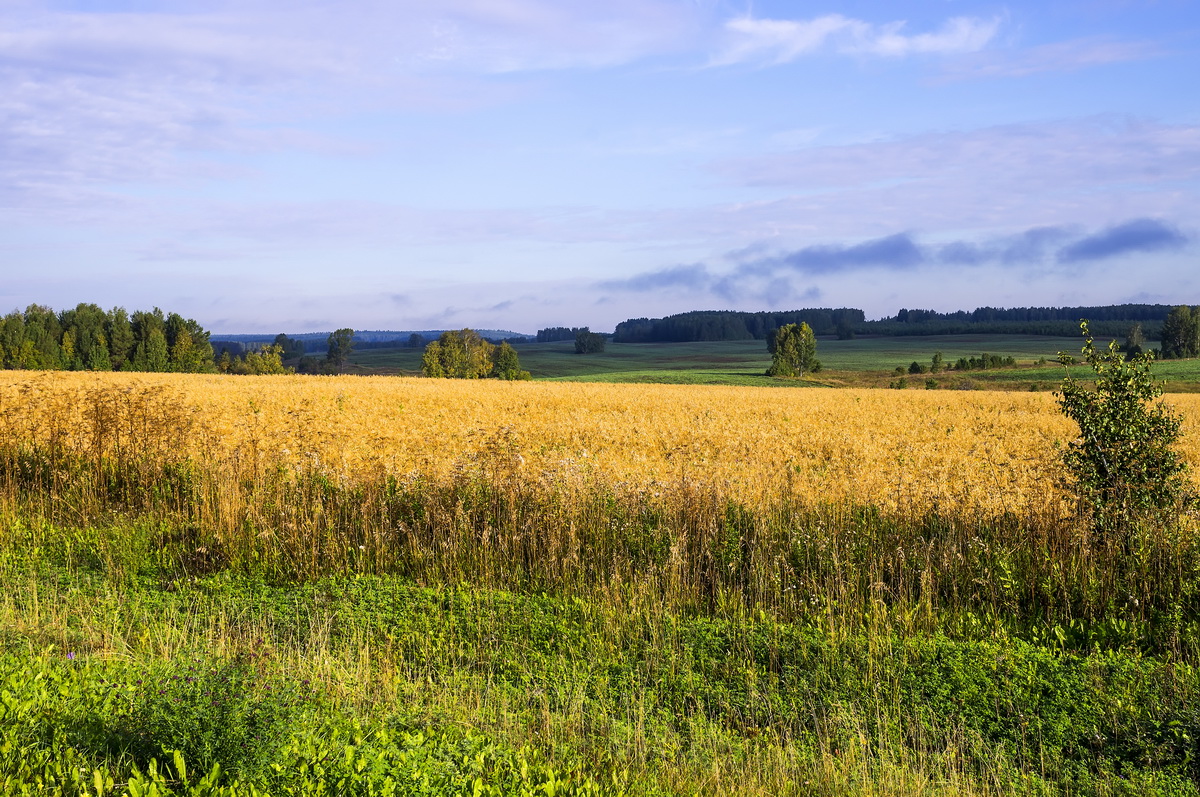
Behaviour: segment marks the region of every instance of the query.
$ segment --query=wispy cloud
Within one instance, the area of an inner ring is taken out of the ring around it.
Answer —
[[[773,220],[787,236],[819,233],[840,236],[883,234],[888,230],[1007,229],[1094,223],[1098,220],[1144,217],[1183,218],[1200,213],[1200,199],[1193,187],[1200,174],[1200,124],[1162,124],[1122,116],[1100,116],[1081,119],[1008,125],[924,134],[873,142],[809,147],[717,162],[712,168],[734,184],[788,191],[773,204],[746,209],[741,216]]]
[[[803,56],[825,51],[843,54],[900,57],[922,54],[953,54],[979,51],[992,41],[1000,27],[1000,20],[957,17],[948,20],[936,31],[911,34],[906,31],[907,23],[899,20],[879,26],[835,13],[806,20],[771,19],[740,16],[725,22],[726,41],[723,48],[712,60],[711,65],[721,66],[747,62],[778,64],[791,62]]]
[[[171,170],[174,162],[147,143],[142,164],[118,147],[81,152],[93,144],[82,133],[78,148],[64,141],[55,164],[64,179],[52,181],[50,165],[42,161],[37,175],[29,162],[0,157],[0,174],[14,177],[7,185],[0,179],[0,197],[11,210],[24,204],[12,192],[30,189],[15,177],[38,177],[43,219],[57,214],[114,229],[154,230],[153,237],[136,248],[137,255],[168,259],[179,249],[157,244],[163,240],[251,254],[301,245],[307,253],[332,248],[385,246],[597,244],[619,257],[638,247],[637,261],[648,263],[645,247],[666,246],[684,263],[751,242],[777,253],[792,253],[795,264],[832,271],[864,253],[862,243],[892,238],[902,229],[938,236],[949,230],[977,230],[978,238],[943,245],[945,262],[1030,261],[1030,252],[1044,253],[1073,242],[1077,225],[1139,218],[1184,219],[1200,214],[1200,199],[1192,187],[1200,175],[1200,126],[1158,124],[1116,117],[938,133],[861,144],[811,147],[722,162],[715,167],[731,185],[778,189],[771,199],[638,209],[550,205],[519,208],[443,208],[377,200],[319,199],[300,201],[182,198],[163,204],[142,196],[99,196],[83,210],[78,181],[99,193],[105,180],[120,180],[120,167]],[[97,123],[96,140],[106,138],[102,124]],[[0,137],[0,150],[15,144]]]
[[[0,38],[0,83],[7,87],[0,95],[0,186],[9,206],[51,206],[60,209],[79,203],[96,202],[110,184],[228,175],[229,167],[188,157],[199,152],[258,151],[295,145],[303,135],[283,125],[267,134],[253,125],[263,117],[254,109],[261,91],[301,84],[315,72],[337,70],[336,60],[312,48],[302,48],[303,56],[294,57],[289,42],[266,25],[257,31],[213,15],[137,14],[69,14],[48,12],[0,20],[6,27]]]
[[[1070,72],[1110,64],[1148,59],[1163,55],[1162,47],[1158,43],[1147,41],[1130,41],[1107,38],[1083,38],[1020,49],[991,49],[946,62],[943,67],[943,75],[950,79],[1022,77],[1049,72]]]
[[[964,176],[973,181],[1002,181],[1029,189],[1035,186],[1126,181],[1188,180],[1200,175],[1200,125],[1155,123],[1124,116],[1106,115],[1080,119],[1004,125],[957,131],[935,132],[880,141],[840,145],[815,146],[722,162],[715,167],[727,177],[753,186],[848,187],[879,185],[891,181],[914,180],[929,181]]]
[[[137,4],[139,12],[105,13],[63,12],[42,1],[0,6],[0,199],[6,207],[64,208],[78,203],[98,205],[111,201],[111,186],[241,176],[221,156],[297,151],[344,154],[356,144],[307,131],[313,120],[330,121],[360,111],[439,110],[492,105],[520,90],[492,77],[495,73],[608,66],[683,48],[700,23],[694,6],[663,0],[618,0],[608,3],[561,4],[545,0],[508,0],[504,3],[452,0],[431,5],[410,0],[365,3],[353,13],[318,0],[297,0],[284,10],[271,2],[212,3],[200,11],[163,1]]]
[[[421,44],[399,60],[406,64],[501,72],[571,68],[594,68],[627,63],[640,58],[683,49],[700,28],[701,15],[694,5],[655,0],[613,0],[607,3],[563,3],[550,0],[511,0],[501,3],[486,3],[473,0],[451,0],[431,5],[409,2],[406,15],[421,33]]]

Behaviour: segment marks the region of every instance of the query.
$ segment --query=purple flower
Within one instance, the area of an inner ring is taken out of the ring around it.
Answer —
[[[76,658],[76,654],[73,651],[66,654],[66,658],[69,660],[73,660]]]

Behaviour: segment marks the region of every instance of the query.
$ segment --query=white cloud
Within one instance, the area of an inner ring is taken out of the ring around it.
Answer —
[[[867,27],[865,23],[834,14],[803,21],[760,19],[741,17],[729,20],[725,27],[730,36],[726,49],[713,60],[714,65],[725,65],[754,60],[764,60],[776,63],[785,63],[822,48],[829,39],[837,34]]]
[[[745,16],[732,19],[725,23],[727,37],[724,49],[713,59],[712,65],[728,65],[745,62],[788,63],[802,56],[826,50],[843,54],[864,54],[885,57],[900,57],[918,54],[953,54],[974,52],[982,49],[994,38],[1000,26],[1000,19],[987,20],[959,17],[948,20],[937,31],[914,34],[905,33],[906,22],[898,21],[879,26],[837,14],[830,14],[807,20],[764,19]]]
[[[861,45],[862,51],[883,56],[895,57],[916,54],[951,54],[975,52],[984,48],[994,37],[1000,25],[999,19],[981,20],[962,17],[949,19],[937,32],[920,34],[908,36],[903,33],[904,22],[888,24],[878,34],[868,33]]]

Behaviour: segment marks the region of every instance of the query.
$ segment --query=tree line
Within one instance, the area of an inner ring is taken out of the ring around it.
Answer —
[[[73,308],[56,313],[50,308],[34,304],[22,311],[16,310],[6,315],[0,323],[0,360],[7,369],[188,372],[211,372],[217,369],[208,333],[194,320],[160,310],[128,312],[119,307],[106,311],[94,304],[82,303]]]
[[[575,340],[576,337],[581,330],[587,330],[587,328],[555,327],[550,327],[541,329],[536,332],[535,342],[539,343],[543,343]]]
[[[1141,323],[1145,334],[1157,338],[1163,322],[1171,309],[1171,305],[1126,303],[1117,305],[1060,307],[981,307],[971,311],[962,310],[944,313],[922,309],[901,309],[895,316],[865,323],[859,331],[865,334],[896,336],[962,334],[1024,334],[1058,336],[1072,336],[1078,332],[1079,318],[1089,318],[1093,334],[1113,337],[1124,335],[1133,323]]]
[[[901,309],[893,319],[884,319],[902,323],[922,323],[941,320],[968,321],[975,323],[1068,321],[1075,325],[1074,333],[1078,331],[1080,318],[1087,318],[1092,326],[1098,321],[1162,321],[1171,309],[1171,305],[1153,304],[1127,304],[1118,305],[1063,307],[981,307],[971,311],[960,311],[941,313],[931,310]]]
[[[167,372],[253,374],[278,374],[294,372],[283,360],[297,358],[318,362],[311,372],[332,373],[343,371],[352,347],[353,330],[340,329],[328,336],[329,353],[322,363],[304,356],[305,344],[280,333],[271,344],[248,349],[238,342],[219,342],[215,348],[209,332],[195,320],[157,309],[130,313],[120,306],[107,311],[94,304],[82,303],[61,313],[37,304],[6,314],[0,322],[0,367],[7,369]]]
[[[908,336],[959,335],[1031,335],[1061,337],[1071,337],[1078,330],[1078,319],[1074,321],[1007,321],[975,322],[968,320],[957,321],[940,319],[916,323],[898,322],[893,319],[866,322],[856,333],[865,335],[902,337]],[[1092,325],[1093,334],[1111,338],[1124,336],[1132,323],[1141,323],[1145,335],[1156,339],[1160,333],[1162,320],[1138,321],[1129,319],[1100,321]]]
[[[575,346],[575,353],[582,354],[604,353],[609,335],[602,333],[593,333],[588,326],[582,327],[551,327],[538,330],[534,342],[541,343],[568,341],[573,341]]]

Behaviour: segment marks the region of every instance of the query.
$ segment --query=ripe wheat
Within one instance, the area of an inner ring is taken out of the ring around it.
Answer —
[[[0,445],[42,444],[89,455],[186,456],[209,467],[233,468],[238,474],[313,470],[346,485],[384,474],[439,479],[472,467],[494,476],[558,485],[599,482],[635,491],[688,482],[710,485],[750,505],[784,494],[816,502],[851,501],[890,510],[935,507],[995,511],[1051,509],[1059,499],[1056,449],[1075,434],[1048,394],[932,391],[811,390],[655,385],[519,383],[391,378],[236,377],[180,375],[6,372],[0,379]],[[1200,417],[1200,396],[1170,396],[1170,402],[1186,416],[1184,457],[1200,466],[1200,441],[1189,431]]]

